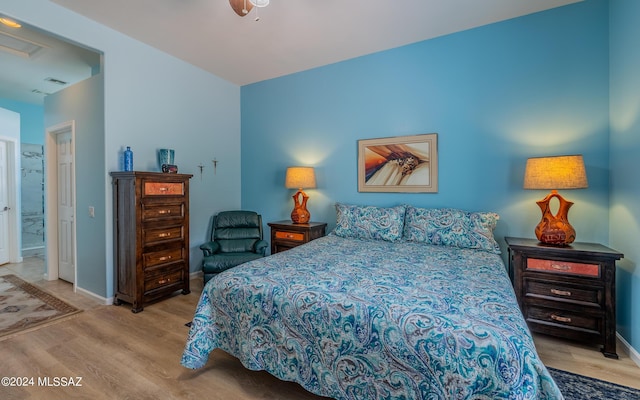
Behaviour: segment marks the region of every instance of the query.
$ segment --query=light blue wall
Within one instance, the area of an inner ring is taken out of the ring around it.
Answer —
[[[70,121],[75,122],[75,155],[76,207],[75,221],[77,234],[76,243],[76,253],[77,287],[93,293],[100,293],[105,290],[107,283],[105,271],[106,259],[106,244],[103,233],[106,231],[105,204],[106,193],[104,187],[95,184],[95,176],[103,176],[105,163],[104,144],[104,95],[103,76],[98,74],[45,98],[45,126],[49,128]],[[90,218],[87,211],[90,205],[96,210],[95,218]],[[92,190],[82,190],[85,188],[92,188]]]
[[[611,207],[609,228],[611,245],[625,254],[625,258],[618,263],[617,278],[617,312],[618,332],[640,353],[640,269],[637,264],[640,259],[640,176],[639,172],[640,139],[640,48],[638,48],[640,8],[640,3],[636,0],[615,0],[610,2],[611,49],[610,54],[611,82],[610,86],[611,100]]]
[[[471,210],[497,211],[501,216],[495,235],[534,237],[533,230],[541,215],[536,202],[549,192],[522,190],[524,167],[527,157],[564,154],[584,154],[589,182],[589,189],[567,191],[562,194],[576,203],[569,214],[579,240],[607,243],[608,195],[608,1],[591,0],[584,2],[414,44],[303,72],[242,87],[242,207],[261,211],[266,222],[290,218],[293,191],[284,188],[284,170],[291,165],[308,165],[316,167],[318,188],[306,192],[311,196],[308,205],[313,220],[329,222],[331,229],[335,224],[334,202],[383,205],[406,203],[427,207],[455,207]],[[438,132],[439,148],[439,192],[435,194],[401,194],[357,193],[357,139]]]
[[[20,142],[25,143],[37,144],[44,145],[44,110],[42,105],[31,104],[3,98],[0,98],[0,107],[11,110],[20,114],[21,121]],[[6,73],[4,70],[2,73]]]
[[[135,155],[135,169],[159,171],[156,154],[158,148],[173,148],[176,152],[176,163],[181,173],[194,174],[191,184],[190,203],[191,271],[198,270],[202,256],[198,247],[206,238],[210,216],[219,210],[240,207],[240,88],[235,85],[46,0],[31,0],[27,2],[11,0],[0,0],[0,12],[28,24],[104,53],[104,140],[99,151],[103,152],[104,164],[91,182],[83,187],[78,187],[78,199],[88,192],[105,193],[104,210],[96,210],[96,215],[103,215],[105,228],[97,240],[104,244],[106,262],[103,266],[106,286],[96,294],[109,297],[113,295],[112,194],[110,171],[119,169],[118,156],[123,146],[131,146]],[[215,175],[212,161],[215,157],[219,161]],[[203,174],[198,173],[200,163],[204,166]],[[77,231],[79,237],[85,232]]]

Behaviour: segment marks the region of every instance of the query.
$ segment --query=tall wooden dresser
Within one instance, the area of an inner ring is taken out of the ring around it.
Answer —
[[[132,171],[130,172],[112,172],[114,219],[114,259],[116,276],[114,304],[131,303],[133,313],[142,312],[144,304],[167,296],[180,289],[184,295],[190,293],[189,284],[189,180],[193,175],[166,173]]]

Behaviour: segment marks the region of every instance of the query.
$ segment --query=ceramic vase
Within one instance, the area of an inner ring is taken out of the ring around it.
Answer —
[[[159,149],[158,152],[159,165],[161,170],[163,165],[174,165],[174,159],[175,151],[172,149]]]

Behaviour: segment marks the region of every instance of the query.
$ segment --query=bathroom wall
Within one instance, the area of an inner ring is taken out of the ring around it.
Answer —
[[[21,143],[21,170],[22,182],[21,186],[22,208],[22,255],[23,257],[44,255],[44,180],[44,159],[43,148],[42,144]]]

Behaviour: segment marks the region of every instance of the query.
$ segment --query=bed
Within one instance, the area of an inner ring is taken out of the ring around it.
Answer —
[[[430,210],[404,206],[386,208],[337,204],[337,228],[326,236],[290,250],[247,263],[220,274],[206,284],[198,303],[181,360],[183,366],[194,369],[203,367],[208,361],[210,352],[218,348],[236,357],[249,369],[266,371],[282,380],[297,382],[312,393],[338,399],[562,399],[562,395],[537,354],[532,338],[520,311],[497,245],[492,234],[498,215],[447,209]]]

